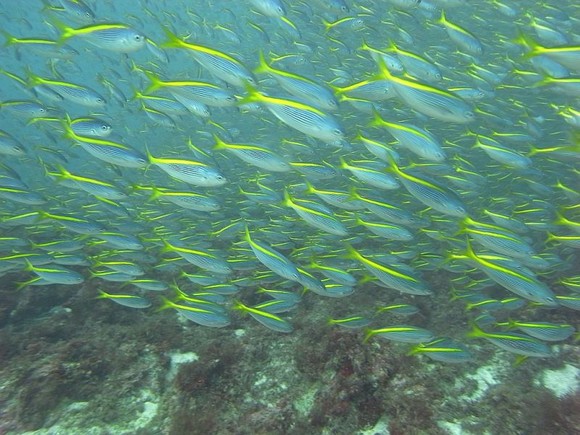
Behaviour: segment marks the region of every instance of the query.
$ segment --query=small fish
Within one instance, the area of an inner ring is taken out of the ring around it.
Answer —
[[[462,27],[447,20],[445,14],[445,10],[442,9],[440,18],[438,21],[445,29],[450,39],[457,45],[468,53],[475,56],[479,56],[483,54],[483,46],[477,37],[467,30]]]
[[[201,45],[189,43],[183,40],[178,37],[168,29],[164,28],[168,41],[161,47],[178,48],[186,49],[201,66],[217,77],[232,85],[242,87],[248,84],[255,85],[256,81],[252,75],[243,64],[231,56],[215,49]]]
[[[85,23],[92,23],[95,19],[95,15],[93,11],[86,3],[81,0],[57,0],[58,5],[47,5],[48,10],[55,12],[59,12],[65,13],[68,17],[79,21]]]
[[[544,47],[527,35],[521,32],[516,42],[517,42],[525,46],[529,51],[526,56],[529,58],[539,56],[545,56],[578,73],[580,73],[580,45],[566,45],[555,47]]]
[[[474,324],[471,332],[466,335],[470,338],[483,338],[500,348],[515,354],[528,357],[536,357],[543,358],[552,356],[551,348],[546,344],[538,340],[527,335],[512,333],[491,333],[483,331],[481,328]]]
[[[126,199],[128,196],[112,184],[101,180],[96,179],[73,174],[63,167],[59,165],[58,168],[58,172],[52,172],[47,169],[46,174],[53,177],[58,181],[64,182],[69,186],[73,188],[82,190],[97,197],[113,200],[117,200]]]
[[[287,321],[269,312],[245,305],[239,301],[236,301],[233,308],[250,314],[253,318],[263,325],[272,330],[277,332],[288,333],[293,332],[293,326]]]
[[[249,245],[257,259],[266,267],[276,274],[292,281],[300,281],[300,274],[294,264],[287,258],[285,256],[264,243],[256,241],[251,237],[248,227],[245,227],[245,240]]]
[[[356,278],[341,267],[334,267],[326,263],[322,263],[312,260],[310,264],[310,268],[319,271],[329,279],[337,283],[342,284],[346,286],[354,287],[357,282]]]
[[[165,89],[176,97],[193,99],[209,106],[222,107],[227,107],[235,105],[237,100],[232,93],[220,87],[207,82],[195,81],[163,81],[151,71],[144,71],[151,84],[144,92],[147,94],[154,92],[160,89]]]
[[[206,251],[199,249],[194,249],[177,246],[163,239],[163,247],[162,252],[175,252],[190,263],[209,271],[225,275],[232,273],[232,270],[226,261],[218,256]]]
[[[84,106],[92,108],[100,108],[105,106],[106,101],[99,93],[86,86],[60,80],[54,80],[40,77],[29,71],[28,78],[28,86],[32,88],[36,88],[40,85],[54,92],[63,99]]]
[[[286,15],[286,11],[284,5],[281,0],[248,0],[251,4],[257,11],[266,16],[271,17],[278,18],[282,17]]]
[[[189,320],[200,325],[209,327],[222,328],[228,326],[231,322],[229,318],[225,313],[211,309],[207,306],[202,307],[185,304],[178,304],[162,296],[163,305],[157,310],[159,311],[171,308],[175,309],[180,315]]]
[[[183,208],[193,210],[205,212],[210,212],[220,210],[221,206],[219,202],[216,199],[209,196],[193,192],[171,190],[154,186],[134,186],[135,189],[152,191],[149,200],[160,200],[170,202]]]
[[[528,157],[506,146],[501,144],[492,138],[481,135],[476,135],[476,142],[474,146],[481,149],[492,159],[507,166],[522,169],[529,168],[532,164],[532,160]]]
[[[319,204],[308,201],[308,202],[301,200],[299,201],[290,197],[289,193],[285,189],[284,196],[284,200],[282,204],[291,208],[307,223],[312,226],[328,233],[340,236],[345,236],[349,233],[346,228],[333,214],[321,209]]]
[[[401,100],[410,107],[418,112],[442,121],[461,124],[472,123],[475,119],[475,115],[469,104],[459,97],[447,91],[415,81],[399,77],[392,75],[382,60],[379,63],[382,78],[390,81]]]
[[[397,315],[408,316],[413,315],[419,312],[419,309],[415,306],[407,304],[393,304],[395,305],[390,305],[377,308],[376,312],[377,314],[385,312],[390,313]]]
[[[275,300],[270,300],[257,304],[253,308],[260,310],[265,311],[272,314],[277,314],[287,312],[296,308],[298,304],[296,301],[287,300],[281,299],[273,299]]]
[[[112,130],[112,126],[106,122],[97,118],[87,117],[72,119],[69,124],[71,129],[76,135],[81,136],[98,137],[103,138],[107,137],[111,134]]]
[[[463,232],[469,234],[474,240],[497,253],[506,255],[523,261],[536,255],[534,249],[524,240],[518,235],[500,226],[476,221],[470,217],[466,217],[462,221]]]
[[[446,155],[438,138],[429,132],[414,125],[401,123],[399,124],[386,121],[375,111],[375,117],[371,124],[374,126],[385,127],[397,140],[400,146],[405,148],[414,153],[430,161],[439,162],[445,161]]]
[[[431,359],[442,362],[451,363],[461,363],[468,362],[473,360],[473,356],[464,345],[452,339],[444,337],[445,338],[436,338],[436,339],[426,343],[420,343],[412,347],[412,348],[408,355],[424,354]]]
[[[476,254],[468,239],[466,251],[461,254],[451,254],[449,258],[463,259],[467,259],[471,261],[492,280],[521,297],[553,307],[558,305],[556,298],[547,285],[537,279],[535,275],[515,261],[505,257]]]
[[[348,253],[347,258],[351,258],[360,262],[367,270],[388,287],[395,289],[403,293],[418,295],[430,295],[431,291],[427,287],[426,283],[411,271],[392,265],[387,266],[362,255],[362,254],[351,246],[347,244],[346,248]]]
[[[25,100],[7,100],[0,103],[0,109],[9,112],[15,116],[27,120],[31,120],[35,118],[43,117],[47,115],[49,111],[47,107],[37,101]]]
[[[112,294],[99,290],[100,295],[96,299],[107,299],[111,300],[116,303],[130,308],[143,309],[148,308],[152,305],[151,301],[143,297],[135,295],[123,294]]]
[[[522,321],[510,320],[507,322],[496,323],[496,326],[506,327],[509,329],[518,329],[527,334],[540,340],[551,341],[562,341],[567,339],[575,332],[575,328],[571,325],[567,324],[558,324],[547,322],[528,322]]]
[[[366,184],[373,187],[386,190],[391,190],[399,188],[401,186],[394,177],[384,172],[381,168],[382,165],[375,165],[373,161],[371,161],[366,164],[357,162],[356,164],[348,163],[340,156],[340,168],[347,170],[353,174],[357,179]]]
[[[372,320],[366,317],[356,315],[358,316],[351,316],[344,318],[328,318],[328,325],[336,325],[348,329],[359,329],[368,327],[372,322]]]
[[[394,325],[383,328],[375,329],[365,329],[365,335],[364,342],[366,342],[373,337],[376,336],[394,341],[408,343],[419,343],[428,342],[434,339],[434,334],[430,331],[426,329],[414,326],[406,325]]]
[[[147,151],[148,158],[150,163],[158,167],[172,177],[183,182],[197,186],[212,187],[216,187],[221,186],[227,183],[227,179],[216,169],[205,163],[191,160],[155,157]]]
[[[381,222],[372,222],[363,220],[358,216],[356,216],[356,224],[366,227],[369,231],[378,236],[390,240],[409,241],[414,238],[413,234],[407,229],[399,225]]]
[[[26,150],[22,144],[16,139],[5,131],[0,130],[0,154],[11,156],[22,156],[26,155]]]
[[[122,53],[128,53],[133,52],[145,47],[146,41],[146,37],[141,33],[123,24],[112,23],[92,24],[79,28],[73,28],[58,22],[54,22],[61,31],[59,43],[63,43],[71,38],[76,37],[84,40],[96,47],[115,52]]]
[[[401,170],[394,160],[390,160],[390,168],[399,178],[401,182],[411,195],[424,204],[440,212],[450,216],[459,217],[463,217],[467,216],[467,211],[462,201],[457,194],[444,186],[425,176],[415,171]]]
[[[316,108],[300,102],[288,99],[271,97],[261,93],[251,86],[246,86],[249,94],[238,102],[239,105],[256,102],[263,104],[274,116],[287,125],[305,134],[332,144],[341,144],[344,139],[344,131],[335,118],[327,114]]]
[[[227,143],[222,140],[215,134],[214,137],[216,144],[213,149],[216,150],[227,150],[245,162],[265,170],[275,172],[287,172],[291,170],[291,166],[283,158],[267,148],[251,144],[237,144]]]
[[[259,67],[254,71],[257,73],[265,73],[270,75],[276,79],[280,86],[290,93],[314,106],[323,110],[328,110],[332,111],[337,110],[338,104],[334,96],[330,90],[323,86],[303,76],[274,68],[268,64],[262,52],[260,50]]]
[[[153,279],[143,278],[137,278],[127,282],[127,284],[131,284],[143,290],[152,291],[164,291],[168,289],[168,285],[165,282]]]
[[[84,282],[84,277],[77,272],[63,267],[53,266],[42,267],[33,265],[30,261],[26,260],[27,265],[25,269],[26,271],[30,271],[36,274],[40,278],[52,284],[76,285]]]
[[[145,249],[143,244],[136,236],[129,234],[124,234],[116,232],[105,231],[101,231],[94,235],[97,238],[104,241],[113,247],[126,250],[132,250],[139,251]]]

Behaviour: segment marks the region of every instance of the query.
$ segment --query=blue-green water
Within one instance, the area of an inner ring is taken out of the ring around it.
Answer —
[[[6,0],[0,6],[3,38],[0,69],[0,434],[393,433],[571,434],[580,432],[578,335],[580,218],[579,163],[580,89],[579,7],[572,2],[428,1],[165,1],[108,2],[61,0],[21,2]]]

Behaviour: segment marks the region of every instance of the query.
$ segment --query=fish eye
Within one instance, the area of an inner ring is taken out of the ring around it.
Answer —
[[[106,125],[102,125],[101,128],[102,131],[108,131],[110,130],[110,126]]]
[[[142,36],[137,34],[137,35],[134,36],[134,40],[138,42],[139,42],[143,39]]]
[[[338,129],[333,129],[333,133],[336,135],[342,136],[343,134],[342,130]]]

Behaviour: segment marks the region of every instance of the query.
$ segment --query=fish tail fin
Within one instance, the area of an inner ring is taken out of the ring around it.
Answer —
[[[62,22],[56,18],[52,17],[50,23],[56,27],[60,32],[59,38],[57,40],[57,44],[61,45],[65,43],[67,40],[76,35],[75,29]]]
[[[316,191],[314,186],[306,179],[305,181],[306,187],[305,193],[310,194],[314,194]]]
[[[375,334],[375,333],[372,329],[368,328],[367,328],[364,330],[365,336],[363,340],[363,343],[367,343]]]
[[[372,47],[370,47],[364,38],[363,36],[361,46],[357,49],[360,51],[371,51],[373,50]]]
[[[150,82],[150,85],[145,89],[144,94],[149,94],[157,90],[162,87],[162,81],[159,76],[154,73],[154,72],[147,70],[142,70]]]
[[[471,322],[471,324],[470,325],[472,329],[466,335],[467,338],[480,338],[485,336],[486,335],[484,331],[478,326],[476,322]]]
[[[237,105],[240,106],[245,104],[258,102],[262,101],[262,95],[250,82],[246,81],[244,86],[246,90],[247,95],[238,100]]]
[[[105,299],[110,298],[110,294],[106,293],[106,292],[100,289],[99,290],[99,295],[96,296],[95,299]]]
[[[373,115],[373,119],[369,122],[369,126],[373,126],[373,127],[385,125],[385,122],[378,111],[374,107],[372,113]]]
[[[285,206],[292,206],[293,202],[291,197],[287,189],[285,187],[283,194],[283,198],[282,205]]]
[[[322,22],[325,28],[325,33],[328,33],[333,26],[333,23],[328,21],[324,18],[321,18]],[[363,44],[365,43],[363,40]]]
[[[24,259],[26,266],[24,270],[27,271],[32,271],[34,270],[34,266],[33,265],[28,259],[29,258],[24,258]]]
[[[444,8],[441,9],[441,14],[439,18],[436,22],[436,23],[444,25],[447,23],[445,12]]]
[[[245,241],[251,244],[252,239],[251,238],[250,231],[249,233],[249,228],[246,223],[244,231],[244,235],[243,237]]]
[[[236,301],[233,301],[232,309],[240,311],[246,311],[248,307],[238,300],[234,300]]]
[[[31,68],[30,67],[26,67],[25,72],[26,77],[25,81],[28,87],[32,88],[41,84],[43,84],[43,81],[41,77],[33,73]]]
[[[418,343],[420,344],[415,345],[408,351],[406,355],[409,356],[415,355],[416,354],[421,353],[421,349],[422,349],[426,346],[422,343]]]
[[[378,64],[380,75],[381,77],[387,80],[392,80],[394,76],[393,76],[384,60],[382,56],[378,56],[376,59],[377,64]]]
[[[163,191],[155,186],[152,186],[151,189],[151,194],[147,200],[147,202],[150,202],[157,199],[163,195]]]
[[[182,47],[184,43],[182,39],[181,39],[166,26],[163,26],[163,30],[167,39],[167,41],[166,41],[160,45],[161,47],[170,48]]]
[[[262,74],[268,73],[272,73],[273,69],[268,63],[266,59],[262,50],[260,50],[259,53],[259,66],[253,71],[256,73],[264,73]]]
[[[31,284],[40,280],[42,278],[38,277],[35,277],[23,282],[17,282],[16,291],[19,291]]]
[[[156,311],[157,312],[165,310],[169,308],[173,308],[175,306],[174,302],[163,296],[161,296],[162,304]]]
[[[5,48],[6,47],[14,45],[18,42],[18,39],[11,34],[7,31],[3,29],[0,29],[0,32],[6,39],[4,43]]]
[[[343,258],[348,259],[350,259],[359,260],[360,256],[360,255],[352,245],[348,243],[345,243],[344,246],[346,250],[346,254],[344,254]]]
[[[528,53],[524,55],[524,58],[529,58],[534,56],[538,54],[542,51],[544,47],[543,47],[534,39],[525,33],[520,29],[518,29],[518,36],[512,41],[515,43],[524,47],[528,52]]]
[[[213,150],[220,150],[229,148],[226,146],[229,145],[220,138],[220,137],[215,134],[214,133],[213,137],[215,141],[215,146],[214,144]]]

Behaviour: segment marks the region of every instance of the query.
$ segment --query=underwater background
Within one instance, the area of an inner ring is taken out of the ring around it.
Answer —
[[[431,0],[194,0],[188,1],[2,0],[0,8],[0,192],[0,434],[580,434],[580,349],[578,341],[580,298],[580,6],[573,1]]]

